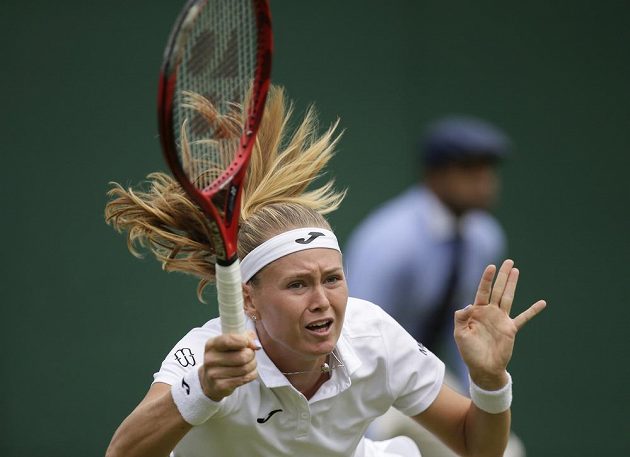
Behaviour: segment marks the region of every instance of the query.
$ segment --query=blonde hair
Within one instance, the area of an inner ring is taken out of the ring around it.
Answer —
[[[336,191],[332,179],[313,189],[307,189],[321,173],[334,154],[334,149],[340,137],[336,132],[338,121],[332,124],[323,134],[319,135],[315,110],[311,105],[302,121],[292,134],[288,133],[293,107],[286,99],[282,88],[272,85],[253,150],[242,198],[238,247],[238,254],[241,259],[256,247],[274,235],[293,228],[313,226],[331,229],[324,215],[338,209],[345,195],[345,191]],[[146,248],[161,262],[164,270],[181,272],[200,278],[197,293],[201,302],[203,290],[209,283],[214,282],[216,257],[207,217],[170,175],[156,171],[147,176],[147,191],[138,191],[113,183],[107,195],[110,199],[105,208],[105,220],[119,232],[127,232],[127,246],[133,255],[141,257],[140,248]],[[217,112],[207,100],[201,97],[191,99],[196,110],[209,122],[216,120]]]

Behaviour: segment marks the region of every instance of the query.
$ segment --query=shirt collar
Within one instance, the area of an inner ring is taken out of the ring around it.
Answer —
[[[290,384],[286,378],[278,369],[268,356],[263,348],[257,351],[256,352],[257,369],[260,380],[269,388],[284,386]],[[250,330],[256,333],[255,324],[250,319],[246,319],[246,330]]]

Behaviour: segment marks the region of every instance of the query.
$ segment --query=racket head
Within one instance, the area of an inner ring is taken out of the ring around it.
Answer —
[[[219,265],[231,265],[237,257],[237,237],[242,189],[249,160],[263,112],[270,81],[272,51],[273,47],[269,6],[267,0],[188,0],[176,20],[166,46],[159,79],[158,96],[158,121],[161,145],[166,160],[175,177],[189,195],[209,217],[212,240]],[[191,107],[198,96],[208,100],[216,111],[213,122]]]

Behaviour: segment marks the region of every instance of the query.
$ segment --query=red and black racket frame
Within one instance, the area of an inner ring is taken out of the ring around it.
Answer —
[[[252,92],[238,151],[229,167],[209,186],[203,190],[197,189],[185,173],[178,157],[175,129],[181,126],[174,126],[174,101],[177,77],[177,63],[170,58],[180,27],[189,8],[206,0],[189,0],[170,36],[159,78],[158,93],[158,124],[162,149],[167,163],[177,180],[188,194],[210,217],[212,243],[216,250],[217,263],[224,266],[231,265],[237,258],[237,239],[240,211],[234,211],[241,206],[242,190],[257,131],[261,121],[270,84],[273,45],[270,10],[268,0],[252,0],[256,14],[258,48],[256,55],[256,64],[252,87]],[[225,192],[225,198],[221,198],[222,216],[211,200],[220,192]]]

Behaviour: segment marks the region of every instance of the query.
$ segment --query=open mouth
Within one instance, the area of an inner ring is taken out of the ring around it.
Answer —
[[[306,326],[307,329],[313,332],[320,333],[325,333],[329,330],[332,325],[333,321],[332,319],[325,319],[327,320],[322,320],[311,323]]]

